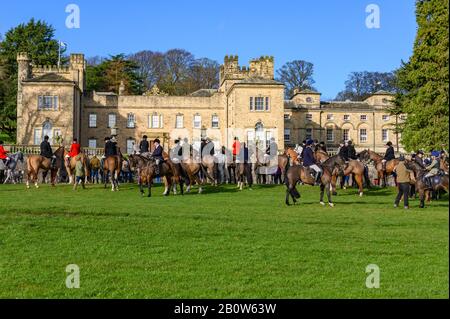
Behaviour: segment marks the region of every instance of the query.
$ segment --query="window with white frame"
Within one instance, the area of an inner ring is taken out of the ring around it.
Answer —
[[[127,128],[134,128],[135,126],[135,114],[133,113],[128,113],[127,116]]]
[[[94,128],[97,127],[97,114],[93,113],[89,114],[89,126],[90,128]]]
[[[264,111],[264,97],[255,97],[255,110],[258,111]]]
[[[176,114],[176,120],[175,127],[179,129],[183,128],[184,126],[184,118],[182,114],[178,114],[177,116]]]
[[[269,111],[270,106],[269,101],[270,101],[269,97],[265,97],[265,110],[268,111]]]
[[[96,148],[97,146],[97,140],[93,138],[90,138],[88,141],[88,147],[91,148]]]
[[[305,140],[306,139],[312,139],[313,137],[313,132],[312,128],[306,128]]]
[[[349,129],[343,129],[343,139],[344,141],[348,141],[349,139]]]
[[[219,119],[218,115],[213,115],[212,118],[212,122],[211,127],[214,128],[219,128]]]
[[[155,113],[154,113],[150,116],[149,123],[149,128],[160,128],[160,118],[159,114]]]
[[[306,120],[308,121],[312,121],[312,114],[311,113],[307,113],[306,116]]]
[[[343,117],[344,122],[345,121],[349,121],[350,119],[350,115],[349,114],[345,114]]]
[[[287,129],[284,129],[284,140],[289,142],[291,139],[291,130],[289,128],[285,128]]]
[[[42,141],[42,129],[38,128],[35,128],[34,131],[34,143],[35,145],[39,145]]]
[[[389,121],[390,118],[389,115],[385,114],[383,115],[382,116],[382,120],[385,121]]]
[[[360,115],[360,120],[362,121],[366,121],[367,119],[367,115]]]
[[[108,128],[112,128],[116,126],[116,114],[111,113],[109,114],[108,115]]]
[[[385,142],[389,140],[389,134],[388,129],[382,129],[382,141]]]
[[[59,104],[59,100],[58,96],[43,95],[39,95],[41,96],[38,96],[38,109],[41,110],[58,110]]]
[[[327,114],[327,120],[333,120],[334,119],[334,115],[332,114]]]
[[[330,142],[334,141],[334,132],[333,128],[327,128],[326,131],[326,139],[329,143]]]
[[[359,139],[360,142],[363,143],[367,142],[367,129],[365,128],[361,128],[359,131],[360,134]]]
[[[197,115],[194,115],[193,123],[193,127],[197,129],[200,129],[201,127],[201,116],[199,114],[195,114]]]
[[[129,138],[128,140],[127,138],[126,144],[127,154],[133,154],[135,141],[134,139]]]

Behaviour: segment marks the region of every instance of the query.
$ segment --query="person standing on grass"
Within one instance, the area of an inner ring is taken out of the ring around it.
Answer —
[[[395,200],[394,207],[398,207],[400,201],[402,196],[404,200],[404,208],[409,210],[409,205],[408,201],[410,189],[410,175],[411,171],[406,168],[405,163],[405,159],[402,154],[399,158],[399,163],[394,170],[396,172],[397,176],[398,192],[397,196]]]
[[[75,178],[76,178],[73,190],[76,190],[79,183],[81,183],[83,189],[85,189],[85,180],[84,176],[85,172],[84,169],[83,164],[79,159],[76,163],[75,168]]]
[[[91,183],[95,183],[95,181],[98,185],[99,181],[99,175],[100,165],[100,161],[96,155],[94,155],[90,161]]]

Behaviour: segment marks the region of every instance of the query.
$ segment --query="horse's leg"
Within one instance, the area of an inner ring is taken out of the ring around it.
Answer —
[[[337,181],[337,175],[333,175],[331,180],[330,187],[331,191],[333,195],[337,195],[336,187]]]
[[[104,187],[106,190],[107,186],[107,181],[108,181],[106,177],[107,177],[107,174],[105,169],[103,169],[103,173],[102,176],[103,174],[102,178],[104,183]]]
[[[142,197],[144,194],[143,184],[141,183],[139,185],[139,189]]]
[[[147,186],[148,188],[148,193],[147,197],[151,197],[151,187],[152,179],[149,179],[148,182]]]
[[[363,196],[363,176],[358,174],[355,174],[355,179],[359,189],[359,195],[360,197]]]
[[[331,199],[332,196],[330,190],[330,188],[328,187],[326,187],[326,192],[328,200],[328,203],[330,207],[334,207],[334,205],[332,201],[332,197]]]
[[[325,204],[323,200],[324,195],[325,185],[321,183],[320,186],[320,204],[323,206],[325,206]]]
[[[425,190],[419,188],[419,202],[420,200],[419,208],[424,208],[425,204],[424,206],[425,200]]]

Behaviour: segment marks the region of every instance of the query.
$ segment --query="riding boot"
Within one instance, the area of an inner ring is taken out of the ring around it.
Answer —
[[[155,167],[155,175],[158,176],[160,175],[160,164],[156,164]]]
[[[320,184],[320,180],[322,175],[321,172],[318,172],[316,173],[315,184],[318,185]]]

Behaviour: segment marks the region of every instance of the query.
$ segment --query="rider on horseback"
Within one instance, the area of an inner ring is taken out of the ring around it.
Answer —
[[[392,145],[392,142],[388,141],[386,144],[388,147],[386,151],[385,155],[382,161],[382,167],[383,171],[386,171],[386,162],[390,161],[391,160],[395,159],[395,153],[394,149]]]
[[[431,154],[431,158],[432,160],[431,164],[426,167],[425,169],[430,172],[428,172],[424,177],[425,181],[425,183],[428,187],[432,188],[432,181],[433,177],[437,175],[439,172],[440,165],[439,160],[439,152],[435,151],[434,150]]]
[[[53,170],[56,166],[56,157],[53,153],[53,151],[49,142],[48,143],[49,137],[46,135],[40,145],[40,155],[51,160],[51,167]]]
[[[147,135],[143,135],[143,140],[140,142],[139,147],[140,154],[144,154],[149,153],[149,142],[147,140]]]
[[[356,160],[357,158],[356,151],[351,140],[350,139],[347,143],[347,156],[349,160]]]
[[[78,143],[77,138],[74,138],[72,143],[70,149],[69,153],[65,156],[65,158],[67,165],[69,165],[71,158],[76,157],[81,151],[81,145]]]
[[[155,174],[159,176],[160,172],[161,165],[163,161],[163,149],[161,145],[160,146],[160,141],[157,137],[153,142],[153,143],[155,146],[155,148],[151,155],[151,156],[155,161]]]
[[[0,158],[7,167],[8,164],[10,159],[8,155],[7,156],[7,152],[4,148],[3,145],[3,141],[0,140]]]
[[[306,148],[304,150],[303,166],[308,167],[316,172],[315,180],[315,184],[318,184],[320,180],[322,172],[323,172],[321,168],[317,165],[315,160],[314,158],[314,154],[312,149],[313,145],[313,141],[308,139]]]

